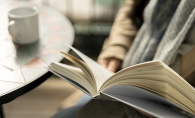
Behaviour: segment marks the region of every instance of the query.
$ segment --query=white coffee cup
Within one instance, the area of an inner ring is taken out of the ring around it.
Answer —
[[[36,7],[24,6],[20,6],[22,7],[17,7],[12,9],[8,12],[9,24],[8,29],[14,43],[23,45],[24,44],[29,44],[35,42],[39,39],[39,32],[38,21],[38,17],[39,9]]]

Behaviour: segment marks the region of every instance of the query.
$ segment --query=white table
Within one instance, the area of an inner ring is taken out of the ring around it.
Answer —
[[[64,57],[58,52],[62,50],[66,52],[70,50],[66,45],[66,43],[72,46],[74,39],[74,31],[72,26],[69,20],[62,14],[56,10],[49,7],[43,6],[38,6],[40,10],[39,17],[40,40],[30,45],[22,46],[14,45],[12,42],[11,36],[9,35],[7,27],[8,25],[8,19],[7,14],[9,9],[13,7],[22,5],[35,6],[28,2],[7,1],[0,5],[1,12],[0,21],[0,72],[0,106],[7,102],[9,102],[27,92],[31,90],[40,84],[50,76],[51,74],[45,67],[53,61],[61,61]],[[0,108],[0,118],[3,117],[3,113]]]

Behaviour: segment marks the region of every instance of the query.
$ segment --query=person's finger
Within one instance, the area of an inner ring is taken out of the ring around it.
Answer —
[[[120,67],[121,63],[121,61],[117,59],[113,59],[111,60],[110,60],[108,64],[107,69],[113,72],[116,72],[119,67]]]
[[[104,67],[107,68],[107,66],[109,62],[109,60],[107,59],[99,59],[97,62]]]

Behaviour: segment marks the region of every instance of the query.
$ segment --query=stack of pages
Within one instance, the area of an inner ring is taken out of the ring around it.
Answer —
[[[122,102],[142,111],[152,115],[156,117],[195,117],[195,92],[194,88],[175,72],[161,61],[152,61],[139,64],[126,68],[116,73],[112,73],[91,59],[74,48],[69,46],[81,59],[79,59],[67,53],[61,52],[67,60],[71,61],[75,66],[72,66],[56,62],[52,62],[48,67],[51,72],[64,79],[76,87],[92,97],[98,99],[112,99]]]

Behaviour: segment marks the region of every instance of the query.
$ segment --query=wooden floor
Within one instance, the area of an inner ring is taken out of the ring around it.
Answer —
[[[9,103],[3,105],[4,112],[5,118],[48,118],[50,117],[58,111],[60,102],[74,91],[77,89],[72,86],[65,81],[55,76],[52,76],[52,77],[45,81],[45,82],[35,89],[21,96]]]

